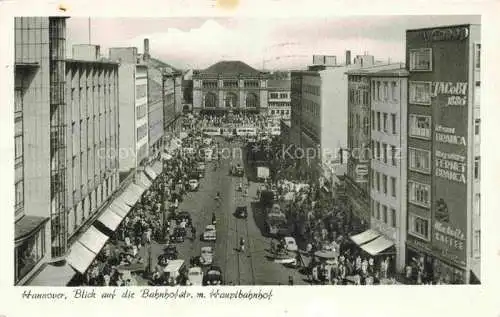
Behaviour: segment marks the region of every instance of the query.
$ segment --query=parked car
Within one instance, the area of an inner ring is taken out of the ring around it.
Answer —
[[[286,250],[291,251],[298,251],[298,247],[294,238],[292,237],[287,236],[286,238],[285,236],[283,240]]]
[[[181,285],[185,285],[186,279],[186,267],[184,263],[184,260],[173,260],[168,263],[168,264],[164,269],[164,275],[165,279],[170,286]]]
[[[204,232],[203,233],[203,240],[206,241],[216,241],[216,230],[215,225],[211,224],[212,225],[207,225]]]
[[[199,267],[191,267],[188,271],[187,277],[188,281],[187,284],[190,285],[195,285],[199,286],[203,285],[203,274],[204,276],[202,269]]]
[[[223,285],[222,272],[222,270],[217,266],[212,266],[206,271],[208,272],[204,275],[203,284],[204,286],[208,286]]]
[[[238,218],[246,218],[248,217],[248,213],[247,206],[240,206],[236,208],[235,215]]]
[[[190,190],[193,191],[197,191],[199,188],[199,183],[197,179],[190,179],[189,182]]]
[[[213,261],[213,251],[212,247],[208,246],[206,246],[201,248],[201,255],[200,260],[201,264],[206,265],[211,265]]]

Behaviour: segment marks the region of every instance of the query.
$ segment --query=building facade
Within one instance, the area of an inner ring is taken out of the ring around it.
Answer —
[[[257,70],[240,61],[223,61],[215,64],[204,70],[197,70],[193,72],[193,112],[211,113],[244,112],[267,113],[268,103],[268,74]]]
[[[16,17],[15,22],[15,178],[15,246],[14,250],[15,262],[15,284],[24,284],[43,263],[54,257],[63,257],[67,251],[66,212],[67,208],[66,195],[66,144],[65,55],[66,20],[62,17]]]
[[[291,98],[290,100],[291,80],[268,80],[268,116],[283,120],[290,120],[291,113],[290,106]]]
[[[96,59],[94,52],[85,60],[66,59],[66,94],[68,118],[67,135],[68,144],[67,153],[67,192],[68,211],[67,225],[68,237],[71,242],[87,222],[98,212],[119,186],[119,149],[118,120],[119,116],[118,101],[118,64],[101,59]]]
[[[406,191],[406,174],[407,170],[406,161],[402,154],[407,152],[407,72],[403,65],[396,64],[393,69],[372,72],[369,76],[371,91],[370,95],[371,103],[371,161],[370,165],[371,201],[371,213],[370,228],[374,230],[388,240],[387,246],[392,245],[396,246],[390,256],[395,255],[395,266],[398,271],[402,271],[405,265],[406,227]]]
[[[181,119],[183,109],[182,102],[182,74],[180,71],[170,68],[164,70],[162,75],[163,97],[164,121],[164,128],[166,137],[166,141],[165,145],[168,146],[170,140],[175,137],[178,137],[181,130]]]
[[[139,57],[136,48],[110,48],[109,52],[109,56],[111,60],[119,62],[119,90],[120,94],[119,103],[119,145],[120,153],[119,157],[120,161],[119,168],[120,173],[127,173],[146,163],[149,155],[149,139],[148,79],[148,68]]]
[[[408,209],[407,262],[418,261],[420,265],[420,274],[447,283],[468,283],[479,279],[480,245],[480,192],[479,188],[480,174],[480,114],[479,110],[480,74],[480,25],[457,25],[428,29],[406,30],[406,61],[409,72],[408,85]]]

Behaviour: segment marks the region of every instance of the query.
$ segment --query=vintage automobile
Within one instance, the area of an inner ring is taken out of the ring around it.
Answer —
[[[186,268],[184,260],[171,260],[163,270],[164,274],[164,278],[170,286],[181,285],[185,285],[187,277],[186,276]]]
[[[239,206],[236,208],[235,215],[238,218],[246,218],[248,217],[248,213],[247,206]]]
[[[208,246],[206,246],[201,248],[201,252],[200,261],[202,265],[211,265],[213,261],[213,251],[212,247]]]
[[[199,183],[197,179],[190,179],[189,182],[190,190],[193,191],[197,191],[199,188]]]
[[[215,225],[211,224],[212,225],[207,225],[204,232],[203,233],[203,240],[206,241],[216,241],[216,230]]]
[[[191,226],[192,224],[192,219],[190,215],[187,211],[180,211],[175,217],[176,222],[179,224],[183,221],[186,222],[186,226]]]
[[[203,285],[206,286],[210,286],[223,285],[222,272],[222,270],[217,266],[211,266],[207,271],[207,272],[204,276],[203,281]]]
[[[187,277],[187,284],[190,285],[194,285],[199,286],[203,285],[203,274],[204,276],[202,269],[199,267],[192,267],[188,270]]]
[[[244,167],[239,164],[237,164],[237,165],[233,167],[231,173],[232,175],[241,177],[244,176]]]

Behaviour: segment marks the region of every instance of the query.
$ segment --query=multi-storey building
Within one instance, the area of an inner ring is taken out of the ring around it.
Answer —
[[[286,79],[281,80],[268,80],[268,116],[283,120],[290,120],[290,99],[291,81]]]
[[[68,237],[70,242],[76,238],[87,222],[98,212],[119,186],[119,177],[118,168],[119,164],[118,107],[118,64],[104,59],[99,58],[99,46],[91,45],[86,45],[89,55],[75,54],[79,59],[66,59],[66,93],[68,125],[67,132],[68,147],[67,152],[67,199],[68,203],[67,222]],[[81,50],[86,46],[79,45],[76,51]]]
[[[314,65],[310,66],[308,71],[294,71],[291,75],[291,120],[290,143],[294,144],[303,150],[297,152],[299,158],[305,165],[303,171],[308,170],[314,179],[323,174],[327,169],[329,174],[332,166],[342,167],[342,160],[340,156],[341,150],[347,148],[347,126],[345,118],[347,117],[347,78],[345,74],[346,70],[359,68],[360,64],[350,64],[350,51],[346,52],[346,64],[342,65],[332,64],[318,64],[323,61],[337,62],[335,57],[327,56],[322,58],[315,56],[313,61]]]
[[[182,102],[182,73],[179,71],[167,65],[167,67],[163,67],[162,78],[163,99],[164,119],[164,128],[167,142],[173,138],[178,137],[181,130],[181,118],[183,109]],[[164,144],[168,147],[167,143]]]
[[[369,176],[370,187],[369,196],[371,201],[370,208],[370,234],[363,235],[371,240],[360,239],[356,241],[361,243],[361,248],[373,255],[379,255],[384,254],[394,260],[390,267],[396,267],[398,271],[403,270],[405,263],[406,217],[406,160],[401,158],[402,153],[406,153],[407,83],[407,73],[404,65],[398,64],[377,66],[348,72],[349,76],[367,84],[369,88],[362,86],[363,97],[354,84],[350,84],[350,102],[368,104],[370,112],[361,114],[353,112],[350,115],[351,126],[357,127],[366,135],[370,135],[370,151],[366,151],[368,166],[362,168],[361,173],[350,165],[349,171],[353,174],[352,177],[366,181],[365,177]],[[353,149],[359,147],[359,134],[353,133],[353,137],[350,141]],[[365,173],[370,170],[369,175]]]
[[[248,112],[267,113],[268,103],[268,88],[267,84],[268,74],[257,70],[240,61],[221,61],[204,70],[197,70],[193,72],[193,111],[198,113],[203,112],[225,113],[230,112]]]
[[[480,25],[456,25],[425,29],[406,30],[406,61],[409,72],[408,105],[408,213],[407,259],[409,264],[413,259],[420,262],[422,274],[447,283],[468,283],[479,278],[480,244],[480,138],[479,134],[480,124],[479,100],[480,78]]]
[[[110,48],[109,53],[110,60],[120,62],[119,71],[119,90],[120,94],[119,103],[119,143],[120,153],[119,157],[120,161],[119,168],[120,173],[127,173],[146,163],[149,155],[148,100],[148,68],[139,57],[137,53],[137,48],[131,47],[129,48]]]
[[[25,284],[46,260],[53,258],[60,258],[67,253],[67,234],[66,135],[67,124],[66,117],[65,82],[65,49],[66,25],[64,17],[15,17],[15,173],[15,284]]]

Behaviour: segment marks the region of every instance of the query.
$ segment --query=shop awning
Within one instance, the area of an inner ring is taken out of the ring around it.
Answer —
[[[381,235],[377,232],[371,229],[369,229],[361,233],[350,237],[351,240],[358,245],[361,245],[365,243],[375,239]]]
[[[140,186],[144,188],[144,190],[147,190],[152,184],[152,183],[143,172],[136,174],[136,182],[135,184]]]
[[[80,238],[78,241],[79,242],[90,250],[95,253],[98,254],[106,242],[109,238],[109,237],[101,232],[96,228],[92,226],[87,229],[87,230]]]
[[[66,259],[69,264],[76,270],[81,273],[84,274],[87,269],[90,265],[96,256],[96,254],[91,251],[78,241],[72,245],[70,253]]]
[[[145,169],[145,173],[153,180],[155,180],[157,178],[157,174],[150,166],[146,166]]]
[[[127,187],[120,197],[120,199],[123,199],[127,205],[132,206],[134,206],[138,200],[139,200],[140,196],[144,190],[139,186],[132,183]]]
[[[127,215],[131,208],[131,207],[126,204],[123,200],[119,199],[116,199],[110,204],[109,209],[110,209],[115,213],[123,218]]]
[[[394,242],[382,236],[381,236],[376,239],[370,242],[360,246],[366,252],[373,256],[374,256],[394,245]]]
[[[157,161],[152,165],[152,169],[157,173],[155,174],[160,175],[163,171],[163,166],[162,162],[158,161]]]
[[[67,286],[67,285],[76,273],[74,269],[66,262],[64,265],[59,266],[48,264],[29,282],[28,286],[56,286],[54,287],[63,286]]]
[[[115,213],[109,206],[108,209],[97,219],[108,228],[113,231],[118,227],[122,220],[123,220],[124,216]]]

